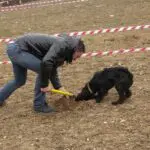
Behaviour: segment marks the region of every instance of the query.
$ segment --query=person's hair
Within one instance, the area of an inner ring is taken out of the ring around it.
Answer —
[[[81,40],[79,40],[78,47],[77,45],[76,50],[81,52],[85,53],[85,45],[83,41]]]

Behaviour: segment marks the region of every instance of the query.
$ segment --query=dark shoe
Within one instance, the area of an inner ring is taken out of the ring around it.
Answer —
[[[34,110],[37,112],[45,113],[49,113],[56,112],[54,109],[47,105],[42,106],[34,107]]]
[[[6,106],[4,105],[7,104],[3,101],[0,101],[0,107]]]

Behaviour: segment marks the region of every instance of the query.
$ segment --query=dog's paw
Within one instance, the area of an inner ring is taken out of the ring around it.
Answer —
[[[127,94],[126,92],[126,97],[129,98],[133,95],[131,94],[133,93],[129,92]]]
[[[100,99],[96,98],[98,99],[95,99],[96,103],[100,103]]]

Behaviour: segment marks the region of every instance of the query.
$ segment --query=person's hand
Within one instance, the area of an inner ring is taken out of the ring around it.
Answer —
[[[48,87],[42,88],[41,87],[41,92],[49,92],[50,90],[49,85]]]

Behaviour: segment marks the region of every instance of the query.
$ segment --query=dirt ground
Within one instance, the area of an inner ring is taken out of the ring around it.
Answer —
[[[150,52],[140,52],[138,53],[130,53],[122,55],[87,58],[82,58],[71,65],[66,65],[60,69],[60,77],[63,84],[68,90],[74,93],[78,92],[81,88],[91,77],[95,71],[100,70],[106,67],[122,65],[128,67],[134,75],[134,83],[132,87],[133,96],[122,105],[116,106],[111,105],[111,102],[116,100],[119,97],[113,88],[108,95],[100,104],[96,104],[94,100],[87,102],[76,102],[62,98],[58,95],[54,94],[47,94],[47,102],[59,112],[53,114],[45,115],[35,113],[32,108],[35,74],[29,71],[28,81],[25,86],[16,91],[8,100],[5,107],[0,108],[0,150],[150,150],[150,58]],[[149,24],[150,16],[150,0],[90,0],[89,1],[75,4],[69,4],[52,6],[41,8],[10,12],[0,14],[0,37],[15,37],[27,32],[33,32],[52,33],[76,31],[113,27],[133,25]],[[115,33],[110,33],[92,36],[87,36],[83,37],[88,51],[104,50],[137,47],[150,47],[150,29],[144,30]],[[0,65],[0,87],[13,78],[11,65]],[[8,60],[5,51],[5,44],[0,44],[0,60]],[[109,16],[114,14],[114,17]]]

